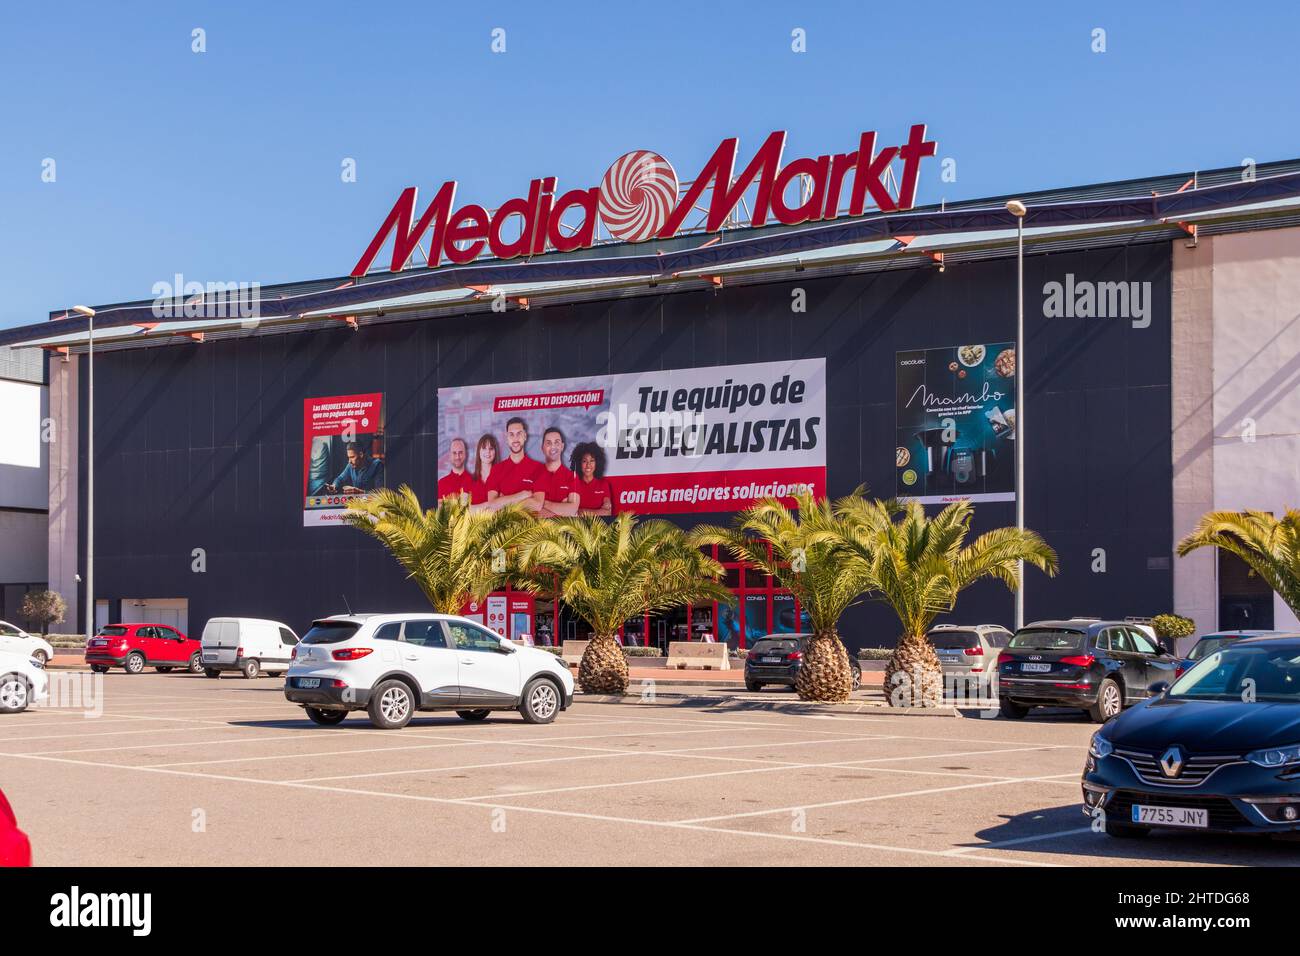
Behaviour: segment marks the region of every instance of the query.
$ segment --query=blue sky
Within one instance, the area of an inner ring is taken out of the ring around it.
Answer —
[[[553,174],[570,187],[595,185],[612,159],[633,148],[655,148],[688,179],[726,135],[739,135],[742,163],[770,130],[788,129],[787,157],[853,150],[861,130],[879,129],[884,142],[898,142],[911,122],[925,122],[943,157],[957,160],[957,182],[941,183],[938,161],[923,166],[918,202],[960,198],[1300,156],[1300,88],[1292,72],[1300,15],[1295,4],[1110,3],[909,4],[720,2],[712,3],[268,3],[222,2],[9,4],[0,16],[0,83],[4,134],[0,160],[0,327],[40,321],[54,308],[150,297],[152,284],[180,272],[190,280],[278,282],[347,273],[403,186],[419,185],[426,197],[447,178],[459,180],[458,200],[492,206],[525,192],[532,177]],[[191,52],[191,30],[206,30],[207,53]],[[791,52],[791,30],[806,30],[807,53]],[[357,183],[340,181],[345,157],[357,162]],[[492,29],[505,29],[506,53],[492,53]],[[1106,52],[1091,51],[1095,28],[1105,29]],[[42,162],[54,158],[56,181],[42,182]]]

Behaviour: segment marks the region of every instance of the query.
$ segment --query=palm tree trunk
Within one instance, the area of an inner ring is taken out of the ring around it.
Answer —
[[[594,694],[623,694],[629,683],[629,673],[626,658],[612,634],[594,636],[586,648],[579,666],[578,681],[584,692]]]
[[[889,705],[898,707],[923,706],[935,707],[942,703],[943,689],[942,668],[934,649],[924,635],[903,635],[887,664],[884,679],[884,689]]]
[[[845,649],[835,629],[815,633],[806,646],[803,660],[796,677],[795,688],[800,699],[809,701],[844,702],[849,700],[852,687],[852,674]]]

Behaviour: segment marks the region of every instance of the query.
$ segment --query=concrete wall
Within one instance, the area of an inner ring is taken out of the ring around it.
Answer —
[[[1214,509],[1213,344],[1213,239],[1206,239],[1195,245],[1176,241],[1173,252],[1172,317],[1173,534],[1175,543],[1191,531],[1202,514]],[[1217,629],[1217,557],[1212,550],[1201,550],[1174,561],[1175,612],[1196,621],[1197,634]]]
[[[60,359],[50,362],[49,404],[55,439],[50,448],[48,495],[48,588],[61,594],[68,605],[64,627],[71,632],[80,632],[79,595],[76,577],[79,569],[78,558],[79,468],[78,399],[79,357],[66,362]]]
[[[1174,540],[1188,532],[1204,510],[1260,509],[1277,514],[1300,506],[1300,228],[1206,237],[1192,250],[1177,242],[1174,253],[1173,310]],[[1217,626],[1217,588],[1214,555],[1208,551],[1176,562],[1175,601],[1178,612],[1194,618],[1201,632]],[[1286,630],[1300,626],[1295,615],[1275,596],[1274,627]]]

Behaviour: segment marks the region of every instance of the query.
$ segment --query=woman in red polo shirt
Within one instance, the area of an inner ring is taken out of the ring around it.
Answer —
[[[469,488],[471,505],[486,505],[488,498],[488,480],[499,457],[499,446],[496,438],[491,433],[482,435],[476,444],[471,484]]]
[[[579,514],[606,516],[613,514],[613,489],[608,479],[604,478],[606,459],[603,449],[596,442],[582,442],[575,447],[571,460],[571,469],[577,477],[574,487],[579,496]]]

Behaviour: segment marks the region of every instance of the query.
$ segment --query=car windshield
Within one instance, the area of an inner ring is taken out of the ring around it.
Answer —
[[[300,643],[307,644],[329,644],[342,642],[354,635],[360,628],[359,623],[344,621],[316,621],[303,637]]]
[[[1213,653],[1237,642],[1242,638],[1235,636],[1222,636],[1220,637],[1208,637],[1201,640],[1193,647],[1188,656],[1189,660],[1198,661]]]
[[[1028,628],[1017,631],[1007,647],[1011,649],[1022,650],[1053,650],[1082,649],[1087,635],[1082,631],[1051,628]]]
[[[1264,645],[1234,644],[1207,656],[1178,679],[1169,690],[1168,697],[1176,699],[1227,700],[1300,703],[1300,651],[1293,643],[1283,647],[1269,647]]]
[[[977,646],[981,643],[978,635],[975,631],[961,630],[934,631],[927,635],[930,642],[935,649],[964,649]]]
[[[104,636],[109,637],[126,635],[128,631],[127,627],[117,626],[104,626],[97,632],[97,636]]]

